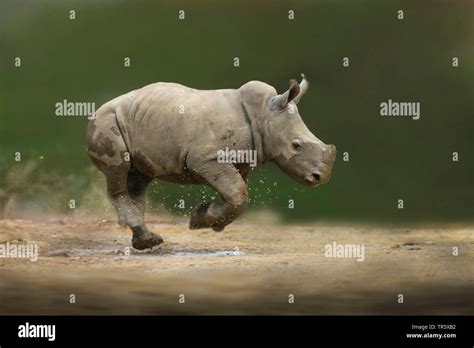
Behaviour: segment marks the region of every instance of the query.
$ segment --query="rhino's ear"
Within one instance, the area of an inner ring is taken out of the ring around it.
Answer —
[[[275,96],[272,100],[271,103],[271,108],[272,110],[283,109],[287,106],[289,102],[290,102],[297,97],[300,92],[300,87],[296,80],[292,79],[290,81],[290,86],[288,90],[283,94]]]
[[[294,98],[294,102],[297,104],[305,93],[306,93],[309,87],[309,82],[306,78],[304,74],[301,74],[302,78],[302,80],[299,86],[300,88],[299,94]]]

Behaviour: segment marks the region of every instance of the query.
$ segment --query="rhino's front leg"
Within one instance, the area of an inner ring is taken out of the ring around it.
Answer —
[[[215,161],[200,163],[191,163],[191,167],[187,166],[194,174],[199,176],[205,180],[207,184],[219,192],[224,202],[222,205],[214,202],[210,203],[202,203],[196,207],[191,217],[190,224],[190,229],[208,228],[209,227],[216,231],[221,231],[241,214],[246,207],[248,202],[248,197],[247,184],[238,171],[232,164],[218,163]]]

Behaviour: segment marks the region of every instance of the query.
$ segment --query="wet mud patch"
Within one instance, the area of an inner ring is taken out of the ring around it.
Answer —
[[[66,249],[51,250],[45,253],[42,257],[47,257],[98,258],[113,258],[150,259],[158,257],[228,257],[243,256],[247,254],[237,248],[229,250],[224,250],[213,248],[196,249],[184,248],[176,243],[165,243],[150,249],[142,250],[137,250],[130,246],[126,246],[120,247],[108,245],[95,245],[86,247],[78,246]]]

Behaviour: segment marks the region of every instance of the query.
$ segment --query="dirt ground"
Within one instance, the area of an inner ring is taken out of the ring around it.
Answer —
[[[131,233],[112,220],[68,218],[55,218],[48,221],[0,220],[0,243],[36,243],[39,249],[39,258],[35,263],[27,259],[0,258],[0,314],[315,314],[319,315],[354,314],[474,314],[474,225],[395,227],[320,223],[304,225],[285,225],[259,221],[234,223],[219,233],[209,230],[188,230],[185,221],[172,223],[151,218],[150,228],[164,237],[165,243],[149,251],[136,251],[131,248]],[[365,261],[359,262],[354,258],[331,258],[325,256],[325,245],[335,242],[342,244],[362,244],[365,248]],[[459,256],[453,256],[453,247],[459,247]],[[75,294],[75,303],[70,303],[71,294]],[[399,303],[399,294],[403,294],[403,303]]]

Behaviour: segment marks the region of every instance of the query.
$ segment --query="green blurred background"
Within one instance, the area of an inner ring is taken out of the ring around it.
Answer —
[[[90,195],[91,189],[105,193],[102,178],[92,166],[84,149],[86,117],[56,117],[54,104],[63,100],[95,102],[97,106],[121,94],[153,82],[170,81],[201,89],[237,88],[249,80],[264,80],[282,92],[287,90],[289,78],[298,78],[303,71],[311,82],[311,88],[299,106],[302,117],[316,136],[339,149],[331,183],[316,189],[306,188],[286,177],[273,163],[260,167],[250,177],[250,212],[262,207],[276,210],[288,221],[306,219],[333,219],[394,222],[471,220],[473,216],[473,112],[474,78],[473,1],[328,1],[39,1],[1,0],[0,5],[0,176],[3,180],[3,200],[15,200],[15,207],[50,212],[68,212],[67,200],[74,198],[78,205],[101,210],[100,200]],[[208,189],[156,182],[148,192],[152,210],[161,207],[176,213],[188,213],[192,206],[215,193]],[[380,117],[379,104],[388,100],[421,102],[421,119]],[[181,197],[187,201],[184,211],[175,205]],[[342,67],[342,57],[350,57],[350,67]],[[14,152],[22,152],[22,162],[14,162]],[[14,57],[22,57],[21,69],[14,66]],[[240,68],[233,67],[233,57],[240,57]],[[69,10],[76,10],[76,20],[69,20]],[[185,20],[178,20],[178,10],[185,10]],[[124,57],[131,57],[131,67],[124,67]],[[452,57],[459,57],[459,67],[452,67]],[[397,208],[397,199],[404,199],[404,210]],[[397,19],[397,10],[404,10],[404,20]],[[288,199],[295,200],[295,209],[288,209]],[[288,20],[288,10],[294,10],[295,20]],[[452,162],[452,154],[459,152],[459,162]],[[342,161],[343,152],[349,152],[349,162]]]

